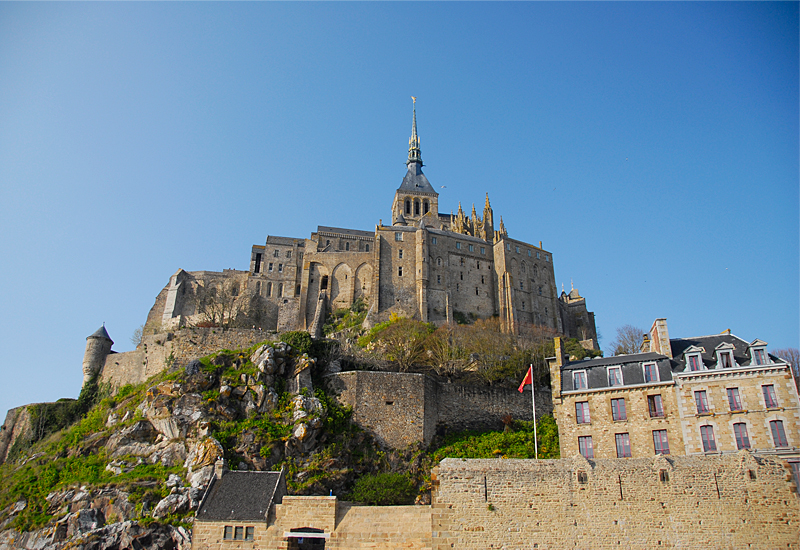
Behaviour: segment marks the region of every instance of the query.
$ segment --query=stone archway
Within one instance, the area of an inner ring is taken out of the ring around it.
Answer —
[[[352,302],[351,294],[352,274],[350,267],[343,263],[336,266],[332,272],[331,281],[330,297],[331,301],[331,311],[342,308],[349,308]]]
[[[372,286],[373,270],[370,264],[365,263],[358,267],[355,274],[354,289],[354,301],[360,298],[364,300],[365,303],[368,307],[372,291]]]
[[[323,530],[309,527],[291,529],[290,533],[286,533],[288,540],[288,550],[325,550],[326,537]]]

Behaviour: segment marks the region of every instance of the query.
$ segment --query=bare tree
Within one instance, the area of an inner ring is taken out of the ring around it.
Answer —
[[[637,327],[627,324],[616,329],[616,337],[609,345],[609,349],[612,355],[634,354],[639,353],[645,331]]]
[[[209,283],[205,288],[199,288],[195,295],[195,301],[196,311],[202,318],[201,326],[229,328],[234,326],[237,322],[245,302],[239,298],[239,283],[231,279],[218,284]]]
[[[135,329],[130,339],[131,343],[137,348],[142,342],[144,331],[144,325],[141,325]]]

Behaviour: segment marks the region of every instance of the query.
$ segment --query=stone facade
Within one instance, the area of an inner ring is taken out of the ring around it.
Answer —
[[[787,461],[800,477],[800,400],[789,363],[766,353],[766,342],[758,340],[749,343],[727,332],[717,335],[675,339],[669,339],[666,319],[657,319],[643,342],[641,353],[576,362],[566,362],[561,338],[555,339],[556,357],[549,359],[555,418],[559,427],[561,456],[568,457],[580,452],[588,458],[641,457],[658,454],[687,455],[708,455],[734,453],[744,448],[760,455],[776,455]],[[621,406],[625,418],[619,418]]]
[[[402,548],[438,549],[534,548],[538,549],[587,548],[713,548],[794,549],[799,548],[800,504],[792,478],[782,461],[741,451],[733,455],[706,457],[663,457],[587,460],[580,456],[561,460],[444,459],[432,473],[434,502],[429,506],[355,506],[331,496],[284,496],[281,504],[274,505],[264,520],[246,523],[254,528],[253,541],[223,540],[224,527],[239,525],[231,521],[194,521],[193,540],[194,549],[298,549],[301,536],[305,547],[347,550],[369,548],[391,550]]]
[[[521,325],[542,325],[582,341],[586,347],[598,348],[594,318],[577,290],[557,295],[552,253],[537,245],[510,238],[501,217],[497,228],[487,193],[481,217],[473,206],[470,215],[465,214],[459,203],[457,214],[439,213],[438,194],[422,172],[421,154],[414,123],[407,164],[408,170],[393,198],[390,225],[384,225],[382,220],[370,231],[319,226],[309,239],[268,236],[265,244],[252,246],[249,271],[201,272],[178,271],[158,296],[148,319],[148,327],[159,323],[168,330],[180,325],[196,325],[202,318],[197,305],[204,295],[227,284],[237,292],[237,313],[244,322],[270,330],[305,330],[318,334],[327,311],[348,307],[360,300],[369,308],[368,322],[375,323],[394,313],[440,324],[463,318],[501,317],[505,331],[517,330]]]
[[[581,457],[557,460],[476,460],[444,459],[434,473],[436,490],[433,506],[432,528],[434,549],[536,548],[540,549],[585,548],[758,548],[763,549],[798,548],[798,529],[800,525],[800,502],[790,475],[781,461],[755,457],[745,450],[735,455],[708,457],[667,457],[586,460]]]
[[[422,374],[363,371],[352,371],[325,376],[327,387],[336,394],[339,402],[353,408],[353,421],[373,434],[377,441],[389,447],[400,448],[417,443],[429,444],[436,433],[482,429],[502,429],[502,418],[509,413],[515,419],[532,420],[532,406],[529,388],[522,392],[507,389],[444,384]],[[547,388],[540,388],[537,392],[537,414],[550,414],[553,408]]]

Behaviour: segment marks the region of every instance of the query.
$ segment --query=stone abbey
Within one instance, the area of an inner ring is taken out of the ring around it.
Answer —
[[[243,306],[236,311],[247,312],[248,323],[269,330],[305,330],[319,336],[326,312],[362,303],[368,309],[367,324],[381,321],[392,313],[438,324],[466,319],[500,317],[504,330],[515,331],[522,325],[541,325],[582,341],[584,346],[598,349],[594,318],[576,289],[557,294],[552,253],[536,245],[510,238],[501,217],[497,226],[487,192],[481,217],[474,208],[467,216],[459,203],[456,215],[439,213],[439,195],[424,174],[414,107],[406,173],[394,196],[391,207],[391,225],[377,224],[374,231],[318,226],[309,239],[268,236],[265,244],[252,246],[249,271],[197,272],[178,271],[162,291],[148,317],[148,324],[159,324],[165,330],[198,323],[200,295],[226,288]]]

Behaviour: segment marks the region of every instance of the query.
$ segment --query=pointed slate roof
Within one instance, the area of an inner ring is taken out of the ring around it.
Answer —
[[[226,471],[219,479],[215,477],[210,484],[196,513],[196,520],[235,520],[250,521],[265,520],[272,504],[281,502],[283,497],[286,493],[283,471],[258,472],[254,471]]]
[[[88,335],[87,339],[92,338],[103,338],[113,342],[105,328],[103,324],[99,329],[89,336]]]
[[[423,173],[421,163],[411,162],[408,166],[408,171],[403,180],[398,190],[399,191],[414,193],[425,193],[438,195]]]

